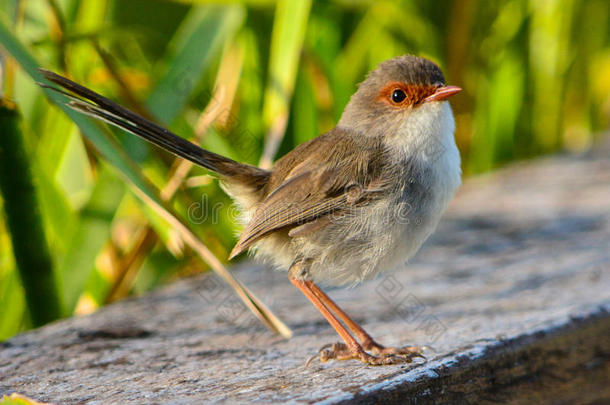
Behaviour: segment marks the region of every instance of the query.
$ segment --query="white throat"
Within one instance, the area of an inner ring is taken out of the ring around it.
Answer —
[[[450,159],[455,170],[459,170],[460,160],[459,153],[454,139],[455,123],[450,105],[447,101],[427,103],[422,105],[409,113],[408,117],[402,122],[395,136],[387,140],[390,147],[395,148],[402,154],[401,158],[416,158],[420,163],[436,165],[439,159]]]
[[[425,104],[410,112],[408,118],[403,121],[395,137],[388,139],[388,146],[396,150],[397,159],[417,166],[420,172],[426,172],[430,175],[420,180],[432,190],[435,198],[432,204],[439,213],[439,217],[461,183],[461,166],[460,155],[454,139],[455,123],[451,107],[447,101]]]

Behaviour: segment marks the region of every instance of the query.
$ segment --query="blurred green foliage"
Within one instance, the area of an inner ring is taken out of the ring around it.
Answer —
[[[138,184],[130,162],[135,161],[154,185],[166,191],[174,210],[190,220],[209,249],[223,261],[235,240],[236,214],[227,196],[203,169],[193,168],[186,176],[176,175],[175,159],[132,136],[113,131],[119,144],[106,140],[98,124],[78,122],[88,135],[82,138],[72,116],[51,105],[34,81],[36,64],[66,75],[167,126],[188,139],[198,136],[203,146],[236,159],[264,165],[304,141],[332,128],[359,82],[378,62],[407,52],[431,58],[441,65],[449,82],[466,90],[452,100],[457,122],[456,138],[463,156],[465,174],[487,171],[509,161],[561,150],[580,152],[589,149],[596,139],[595,135],[608,128],[610,113],[610,4],[607,0],[393,1],[319,1],[265,0],[209,2],[201,0],[1,0],[0,12],[1,87],[3,96],[15,100],[23,116],[23,131],[41,208],[45,233],[49,244],[65,314],[86,313],[114,299],[147,290],[171,279],[206,270],[180,237],[125,185],[125,177]],[[0,219],[0,340],[32,326],[5,219]],[[174,198],[168,188],[179,189]]]

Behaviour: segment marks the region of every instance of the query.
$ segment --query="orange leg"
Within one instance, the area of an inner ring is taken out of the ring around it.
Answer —
[[[306,296],[321,313],[344,341],[346,344],[338,344],[332,345],[331,349],[323,349],[321,352],[321,360],[324,361],[331,359],[343,360],[352,359],[358,359],[366,363],[373,365],[383,365],[400,363],[411,360],[403,357],[390,356],[378,357],[372,355],[366,352],[358,342],[328,308],[322,300],[315,292],[318,287],[311,281],[306,281],[290,278],[291,282]],[[338,308],[334,302],[333,307]],[[341,311],[344,316],[345,314]]]
[[[360,341],[361,345],[364,350],[370,351],[377,355],[390,355],[409,356],[414,357],[418,356],[422,357],[422,347],[410,346],[398,348],[385,347],[377,342],[359,325],[354,321],[329,297],[316,285],[312,281],[311,285],[311,289],[320,300],[326,306],[344,322],[347,326],[356,336]]]

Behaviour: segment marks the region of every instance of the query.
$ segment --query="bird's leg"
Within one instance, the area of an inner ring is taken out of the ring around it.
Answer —
[[[290,280],[313,304],[321,313],[344,341],[346,344],[335,344],[328,348],[323,349],[320,354],[321,361],[326,361],[332,359],[342,360],[357,359],[372,365],[381,365],[394,364],[404,362],[404,358],[392,356],[378,357],[372,355],[366,352],[358,342],[332,313],[312,290],[312,285],[314,285],[312,281],[307,281],[291,277]]]
[[[400,348],[386,347],[378,343],[359,325],[354,321],[328,296],[315,284],[311,282],[311,289],[324,305],[337,315],[358,338],[363,349],[379,356],[390,355],[395,355],[408,358],[409,360],[413,357],[422,357],[423,348],[415,346],[408,346]]]

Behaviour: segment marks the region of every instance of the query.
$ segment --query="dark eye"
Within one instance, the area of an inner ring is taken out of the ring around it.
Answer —
[[[405,92],[403,90],[399,89],[394,89],[391,95],[391,98],[394,103],[400,103],[405,100],[406,96]]]

